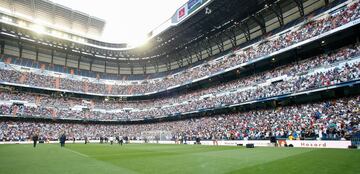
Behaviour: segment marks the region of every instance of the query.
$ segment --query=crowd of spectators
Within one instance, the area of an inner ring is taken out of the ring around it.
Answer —
[[[77,98],[73,98],[55,97],[47,95],[42,95],[26,93],[18,93],[0,92],[0,101],[19,100],[37,104],[34,106],[23,106],[19,108],[16,104],[12,106],[0,104],[1,109],[0,114],[5,115],[17,115],[37,117],[50,117],[80,119],[113,120],[143,119],[149,117],[158,117],[199,110],[212,108],[225,105],[230,105],[253,100],[312,89],[327,86],[358,79],[360,75],[359,63],[346,64],[341,67],[330,68],[342,62],[347,62],[360,54],[360,48],[358,44],[352,47],[345,47],[335,51],[294,63],[245,78],[222,84],[212,87],[176,96],[153,100],[132,102],[125,102],[97,100],[86,101],[85,99]],[[279,81],[275,83],[271,83],[264,85],[259,85],[269,79],[282,76],[287,75],[286,80]],[[310,73],[315,69],[320,67],[328,68],[328,70],[315,73]],[[72,110],[71,108],[77,105],[84,106],[85,110]],[[115,112],[102,112],[95,109],[112,110],[119,109]],[[133,108],[125,112],[124,108]],[[239,91],[234,91],[238,89],[244,89]],[[209,97],[202,97],[205,95]]]
[[[228,114],[224,114],[210,117],[196,118],[178,121],[148,124],[126,125],[88,124],[62,123],[47,123],[15,121],[0,121],[0,141],[24,141],[29,140],[32,135],[36,133],[44,140],[57,140],[62,133],[65,133],[69,139],[84,139],[84,137],[95,140],[99,140],[102,137],[118,136],[129,137],[134,140],[142,140],[152,138],[144,136],[151,132],[171,132],[165,139],[170,140],[181,136],[188,140],[194,140],[198,138],[205,140],[210,140],[214,137],[223,140],[258,140],[269,139],[272,135],[281,138],[304,139],[343,140],[348,139],[354,134],[359,132],[360,124],[360,96],[346,98],[316,103],[281,107],[264,110],[256,110],[244,112]]]
[[[128,119],[145,118],[148,116],[164,116],[180,112],[186,112],[212,108],[221,105],[229,105],[262,98],[280,95],[325,86],[353,80],[359,79],[360,75],[359,62],[352,65],[345,65],[342,69],[338,68],[335,68],[329,71],[313,74],[311,75],[297,76],[290,80],[264,86],[253,88],[236,93],[232,93],[224,95],[216,96],[212,98],[194,100],[188,103],[182,104],[161,108],[152,108],[148,110],[132,112],[104,113],[100,112],[93,112],[89,110],[83,111],[84,110],[78,111],[70,110],[65,106],[67,105],[60,102],[63,102],[68,104],[72,102],[66,102],[62,99],[56,102],[45,102],[51,99],[45,96],[44,105],[39,104],[40,107],[24,107],[20,109],[15,109],[10,107],[19,107],[16,105],[11,106],[2,105],[2,109],[0,114],[10,115],[11,114],[18,114],[28,116],[51,117],[87,119],[103,119],[107,120]],[[9,98],[10,94],[2,93],[1,98]],[[49,106],[48,104],[54,103],[57,105]],[[26,93],[18,96],[25,96],[27,99]],[[80,101],[80,99],[72,101]]]
[[[358,1],[350,6],[343,9],[339,12],[313,21],[309,21],[296,29],[284,33],[275,38],[272,38],[268,40],[263,40],[260,44],[256,44],[241,50],[236,51],[234,56],[228,56],[223,59],[215,61],[211,61],[200,66],[188,69],[176,75],[170,75],[165,77],[161,80],[146,80],[141,84],[133,85],[107,85],[103,83],[94,83],[87,80],[82,81],[65,78],[57,78],[39,74],[15,71],[16,70],[0,70],[0,80],[13,83],[24,84],[40,87],[57,88],[80,92],[87,92],[103,94],[122,95],[141,94],[149,92],[153,92],[166,89],[172,86],[183,84],[192,80],[207,76],[243,63],[245,63],[270,54],[292,45],[319,35],[326,32],[343,25],[360,17],[360,7]]]

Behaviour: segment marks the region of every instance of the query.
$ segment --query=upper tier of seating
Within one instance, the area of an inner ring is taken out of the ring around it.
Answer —
[[[167,76],[163,78],[139,81],[112,81],[99,79],[85,78],[80,76],[55,73],[40,69],[35,70],[26,68],[22,68],[12,64],[8,64],[12,61],[6,55],[2,55],[1,60],[5,63],[0,63],[0,83],[7,82],[13,84],[20,84],[43,88],[59,89],[77,92],[98,94],[107,95],[138,95],[165,90],[178,85],[183,85],[200,78],[205,78],[211,75],[242,64],[259,59],[270,54],[274,54],[293,45],[314,37],[319,36],[339,27],[343,26],[351,21],[359,20],[360,14],[359,1],[355,1],[347,6],[343,7],[334,13],[324,14],[317,17],[291,29],[252,45],[238,50],[232,54],[210,61],[206,63],[178,73]]]

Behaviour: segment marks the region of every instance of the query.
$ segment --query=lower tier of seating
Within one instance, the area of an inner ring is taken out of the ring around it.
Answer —
[[[343,98],[314,103],[281,107],[270,109],[260,109],[244,112],[240,112],[228,114],[222,114],[210,117],[195,118],[177,121],[142,124],[123,125],[65,123],[55,122],[30,121],[2,119],[0,122],[0,141],[25,141],[30,139],[34,134],[38,134],[41,140],[57,140],[61,134],[65,133],[69,139],[83,139],[86,137],[94,140],[98,140],[102,137],[113,137],[117,136],[128,137],[135,140],[154,139],[154,132],[163,132],[162,139],[173,140],[182,137],[183,139],[192,140],[199,138],[206,140],[214,139],[229,140],[240,140],[244,139],[253,140],[258,140],[269,139],[272,135],[279,138],[298,139],[346,140],[359,134],[360,126],[360,96],[353,96],[355,97]]]

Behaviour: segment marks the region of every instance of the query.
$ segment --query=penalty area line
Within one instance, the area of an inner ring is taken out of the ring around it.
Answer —
[[[66,148],[62,148],[65,149],[66,149],[66,150],[81,156],[84,157],[89,158],[89,156],[79,152]]]

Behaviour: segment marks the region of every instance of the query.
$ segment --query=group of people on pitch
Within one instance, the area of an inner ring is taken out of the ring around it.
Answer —
[[[114,137],[105,138],[101,137],[100,140],[101,145],[104,141],[105,140],[106,144],[109,140],[111,145],[113,145],[115,140],[116,141],[117,141],[119,145],[123,146],[124,141],[123,137],[119,136],[116,136],[114,140]],[[33,145],[34,149],[36,147],[39,140],[39,136],[36,132],[32,137]],[[64,132],[59,138],[59,140],[61,147],[65,147],[66,137],[66,136]],[[89,137],[85,137],[85,144],[91,143],[90,142],[88,138]],[[75,143],[75,138],[73,138],[73,143]],[[127,141],[127,139],[124,140]]]
[[[110,142],[111,145],[113,145],[115,141],[122,146],[125,143],[123,142],[127,143],[128,141],[128,137],[116,136],[115,138],[113,137],[100,137],[100,144],[106,143]]]
[[[65,147],[66,137],[65,133],[63,133],[59,138],[60,143],[61,147]],[[34,148],[36,147],[39,140],[39,136],[36,132],[32,137],[33,142],[33,146]]]

